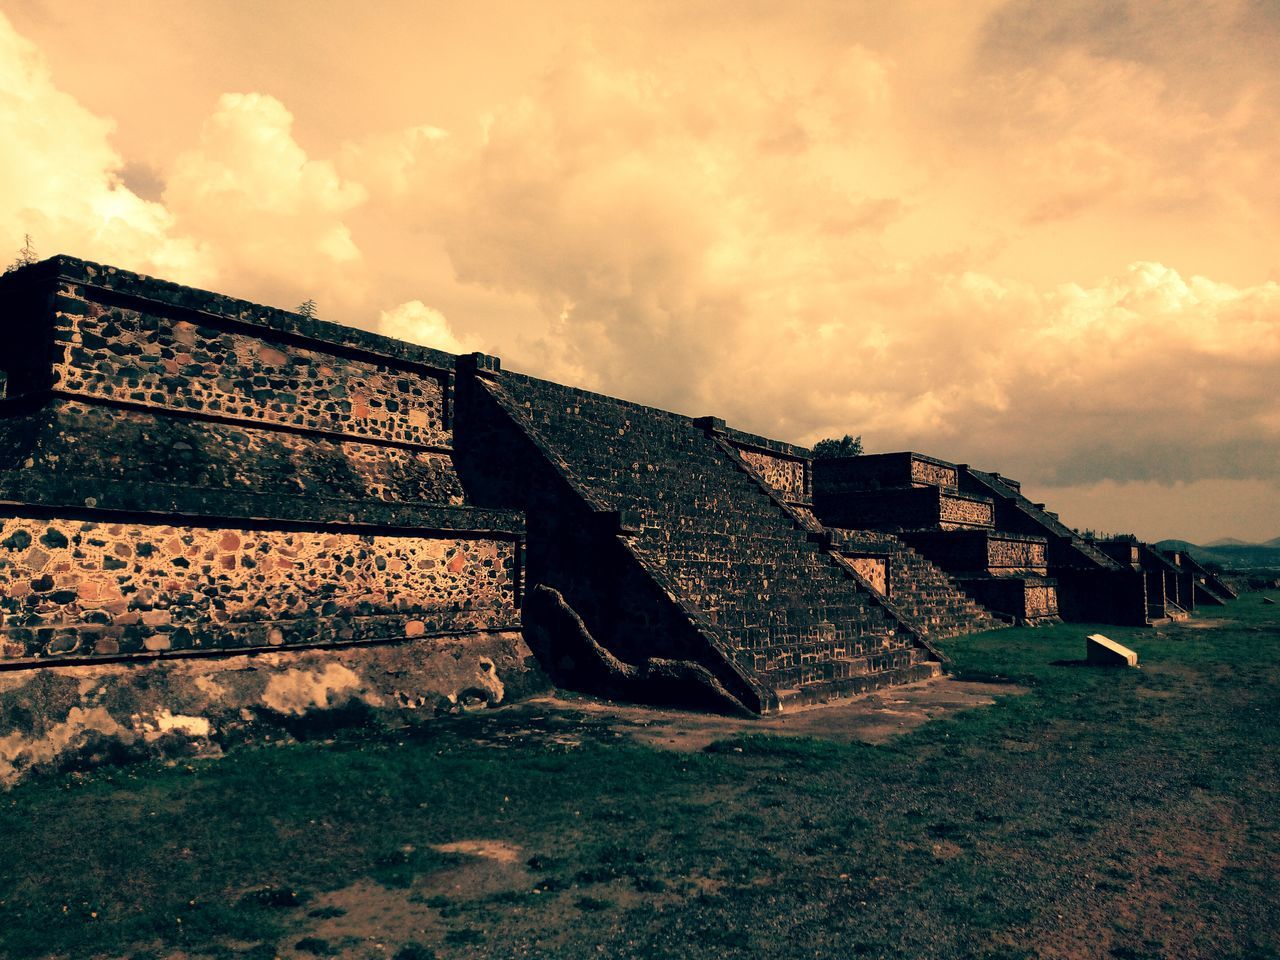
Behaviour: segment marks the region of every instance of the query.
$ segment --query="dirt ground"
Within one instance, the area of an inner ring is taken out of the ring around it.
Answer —
[[[881,743],[939,717],[958,711],[992,705],[995,696],[1023,694],[1026,689],[1013,684],[959,680],[945,675],[919,682],[878,691],[828,705],[810,706],[763,718],[738,718],[579,699],[538,698],[513,709],[521,710],[578,711],[607,724],[609,728],[635,742],[658,748],[690,752],[703,750],[713,742],[744,735],[814,737],[840,742]]]
[[[948,644],[955,674],[828,705],[752,720],[619,704],[564,694],[406,727],[355,726],[292,741],[245,745],[217,759],[194,758],[77,770],[26,783],[0,798],[0,960],[313,960],[506,960],[753,960],[757,958],[919,958],[923,960],[1280,960],[1280,615],[1254,595],[1186,622],[1146,630],[1075,624],[973,635]],[[1090,669],[1082,664],[1085,635],[1100,631],[1139,652],[1141,669]]]

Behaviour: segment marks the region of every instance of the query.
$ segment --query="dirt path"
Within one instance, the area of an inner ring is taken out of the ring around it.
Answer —
[[[992,705],[996,696],[1024,694],[1027,690],[1017,685],[962,681],[945,676],[858,696],[836,704],[807,707],[757,719],[738,718],[582,699],[568,700],[552,697],[534,699],[523,709],[575,710],[605,722],[613,731],[645,745],[679,751],[698,752],[717,740],[755,734],[822,738],[844,742],[882,743],[947,713]]]

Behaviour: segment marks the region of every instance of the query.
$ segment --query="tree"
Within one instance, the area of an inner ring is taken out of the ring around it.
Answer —
[[[863,453],[862,439],[860,435],[856,437],[847,434],[841,439],[828,438],[820,440],[812,446],[812,452],[815,459],[828,459],[858,456]]]
[[[24,242],[18,253],[17,258],[9,266],[5,272],[10,272],[17,269],[34,264],[38,261],[38,255],[34,246],[34,243],[30,234],[24,234]]]
[[[1132,543],[1136,543],[1140,542],[1134,533],[1114,533],[1097,530],[1090,528],[1086,528],[1082,531],[1077,529],[1074,531],[1085,539],[1093,541],[1126,541]]]
[[[317,306],[315,300],[309,298],[297,307],[295,312],[307,319],[314,319],[317,315]]]

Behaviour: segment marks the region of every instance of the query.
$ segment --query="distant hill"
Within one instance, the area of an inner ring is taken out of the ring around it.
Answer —
[[[1159,549],[1187,551],[1200,563],[1212,562],[1231,570],[1280,569],[1280,536],[1262,544],[1249,544],[1230,538],[1219,540],[1202,546],[1176,539],[1163,540],[1154,545]]]

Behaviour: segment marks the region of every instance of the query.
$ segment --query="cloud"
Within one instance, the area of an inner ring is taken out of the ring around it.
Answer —
[[[828,356],[819,362],[822,384],[800,388],[789,417],[819,424],[805,439],[848,431],[864,433],[871,449],[914,448],[1001,469],[1031,481],[1062,486],[1103,480],[1168,482],[1220,478],[1274,480],[1280,473],[1280,401],[1273,388],[1280,374],[1280,287],[1272,282],[1242,289],[1198,277],[1187,279],[1161,264],[1142,262],[1092,286],[1064,285],[1050,291],[978,274],[914,278],[912,307],[895,310],[896,322],[871,356]],[[805,350],[792,350],[773,357],[799,383],[806,363]]]
[[[199,144],[164,167],[125,157],[112,145],[113,121],[93,113],[56,86],[44,56],[0,14],[0,139],[0,221],[11,225],[14,250],[29,232],[41,256],[64,252],[200,286],[213,287],[287,306],[313,296],[327,313],[352,309],[361,297],[364,283],[360,253],[342,217],[366,199],[363,185],[339,176],[331,162],[310,159],[292,136],[290,112],[278,101],[262,94],[226,94],[203,126]]]
[[[343,217],[367,199],[364,185],[339,175],[332,161],[311,159],[292,135],[292,113],[277,99],[261,93],[225,93],[202,128],[198,146],[180,155],[167,172],[163,200],[182,228],[199,236],[215,254],[220,274],[233,278],[241,295],[317,299],[323,310],[343,309],[362,296],[361,254]]]
[[[337,162],[339,170],[345,175],[364,184],[383,198],[401,197],[408,189],[411,172],[425,162],[425,154],[444,143],[449,135],[447,131],[430,124],[421,124],[401,131],[369,137],[359,141],[348,141],[342,145]]]
[[[815,86],[798,92],[745,75],[714,70],[675,79],[611,63],[591,47],[577,47],[546,75],[535,93],[491,112],[471,141],[455,135],[449,154],[422,176],[419,201],[443,239],[461,281],[536,299],[548,326],[512,344],[522,359],[549,373],[665,404],[694,405],[711,402],[709,373],[765,304],[749,304],[750,297],[784,298],[833,263],[812,257],[815,244],[855,257],[897,213],[897,198],[869,193],[856,182],[860,161],[870,149],[864,129],[836,159],[830,153],[860,122],[885,117],[888,65],[866,51],[851,48]]]
[[[323,314],[445,349],[473,349],[476,335],[510,367],[798,441],[861,432],[870,450],[913,448],[1002,470],[1061,491],[1107,490],[1141,513],[1151,486],[1177,484],[1183,504],[1233,484],[1276,484],[1280,435],[1276,236],[1280,233],[1277,18],[1262,0],[1038,4],[1028,0],[990,0],[947,8],[914,2],[742,6],[572,12],[550,24],[527,18],[517,50],[496,37],[485,59],[450,55],[456,36],[419,31],[430,68],[408,78],[379,43],[334,64],[324,93],[283,82],[265,94],[224,95],[198,135],[166,153],[139,143],[111,147],[111,125],[57,91],[35,49],[9,32],[0,65],[0,123],[9,143],[32,142],[38,150],[0,157],[0,215],[72,249],[285,306],[314,296]],[[227,74],[239,89],[266,89],[260,59],[228,49]],[[483,14],[458,14],[460,35],[491,35]],[[241,14],[210,11],[228,36],[243,31]],[[367,103],[391,89],[376,114],[399,119],[379,133]],[[185,101],[193,118],[208,111],[209,89]],[[426,21],[402,11],[405,31]],[[433,92],[447,72],[449,97]],[[103,70],[86,54],[81,71]]]
[[[454,334],[446,317],[439,311],[427,306],[421,300],[413,300],[381,312],[375,332],[397,339],[431,347],[451,353],[461,354],[479,351],[480,346],[469,338],[459,338]]]
[[[1204,544],[1218,537],[1231,536],[1250,542],[1267,541],[1280,526],[1275,523],[1275,484],[1266,480],[1204,480],[1174,484],[1143,481],[1118,483],[1111,480],[1074,486],[1039,486],[1028,494],[1059,512],[1064,523],[1077,528],[1114,533],[1130,532],[1150,541],[1173,537]],[[1146,509],[1135,509],[1135,505],[1144,505]]]
[[[0,144],[0,220],[13,231],[6,240],[16,248],[30,232],[41,255],[64,252],[157,273],[190,283],[207,283],[215,277],[208,250],[201,243],[176,230],[173,216],[160,204],[143,199],[122,182],[123,159],[110,144],[113,122],[89,112],[55,85],[44,57],[30,42],[18,35],[5,15],[0,12]]]
[[[1256,87],[1242,85],[1231,100],[1211,108],[1190,92],[1171,88],[1165,70],[1124,60],[1109,59],[1070,49],[1035,67],[991,77],[984,93],[1005,106],[1000,130],[991,132],[1006,149],[1008,186],[1021,195],[1029,222],[1072,217],[1092,207],[1103,206],[1112,214],[1124,210],[1146,215],[1207,207],[1230,213],[1241,187],[1252,193],[1257,179],[1251,169],[1261,155],[1275,154],[1271,136],[1255,144],[1253,138],[1259,125]]]
[[[1280,285],[1271,282],[1241,289],[1201,277],[1185,278],[1161,264],[1142,262],[1092,288],[1065,286],[1045,297],[1047,321],[1020,353],[1021,367],[1016,389],[1023,405],[1051,424],[1060,435],[1045,453],[1037,473],[1051,482],[1198,480],[1221,478],[1275,480],[1280,476],[1280,398],[1274,390],[1280,376]],[[1027,361],[1039,357],[1035,369]]]
[[[535,298],[545,326],[501,343],[509,365],[686,412],[720,414],[743,428],[800,441],[861,432],[872,449],[919,449],[1015,472],[1034,483],[1159,482],[1276,477],[1280,419],[1273,386],[1280,374],[1280,289],[1273,283],[1232,285],[1141,260],[1098,282],[1045,284],[1004,277],[963,246],[942,253],[893,232],[933,199],[923,169],[904,153],[894,114],[896,62],[852,47],[815,87],[722,71],[674,80],[613,62],[592,49],[578,49],[552,70],[534,93],[489,113],[473,141],[460,136],[406,182],[426,221],[438,230],[462,282]],[[1193,197],[1203,164],[1178,173],[1158,153],[1162,146],[1211,142],[1230,121],[1170,107],[1160,84],[1142,68],[1077,60],[1029,78],[1014,105],[1023,124],[1047,124],[1052,134],[1018,147],[1025,203],[1012,214],[1033,221],[1038,198],[1098,196],[1098,203],[1148,205]],[[1142,119],[1121,139],[1119,113],[1101,110],[1123,87]],[[896,170],[886,171],[879,153],[902,156]],[[1150,149],[1139,142],[1159,129],[1165,139]]]

